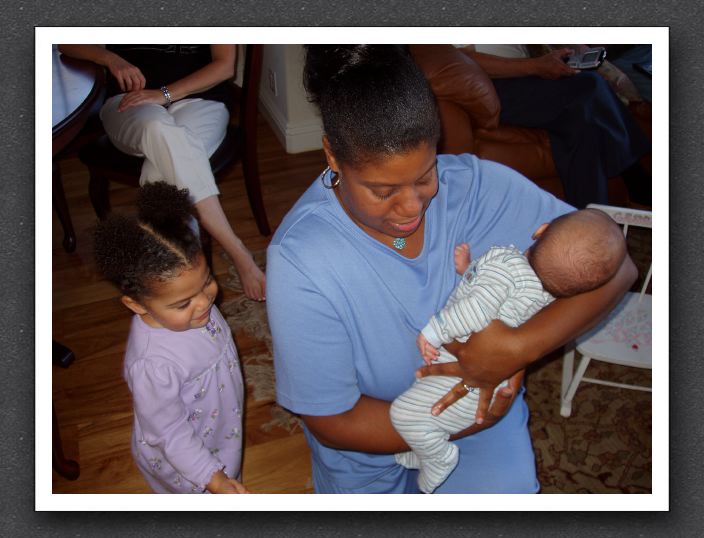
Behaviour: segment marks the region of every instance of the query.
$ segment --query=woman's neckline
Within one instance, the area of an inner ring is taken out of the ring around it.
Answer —
[[[383,252],[390,253],[397,257],[410,262],[415,262],[423,258],[425,254],[428,234],[430,229],[428,215],[433,204],[432,199],[425,212],[421,223],[415,233],[421,232],[423,236],[422,243],[417,255],[413,257],[404,255],[403,251],[386,244],[369,233],[365,230],[352,219],[338,198],[333,189],[325,188],[321,183],[320,187],[324,192],[326,197],[334,208],[334,212],[340,219],[343,225],[373,244],[377,248]]]

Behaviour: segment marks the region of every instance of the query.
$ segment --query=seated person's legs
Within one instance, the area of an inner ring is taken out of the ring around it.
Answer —
[[[610,61],[625,73],[635,86],[643,99],[648,102],[652,102],[652,78],[644,73],[634,66],[635,64],[652,62],[652,45],[635,45],[615,57],[609,59]]]
[[[591,202],[608,203],[607,181],[637,163],[638,159],[650,150],[649,141],[604,79],[595,73],[583,72],[577,75],[554,80],[531,77],[500,79],[493,79],[502,106],[501,123],[524,127],[542,128],[548,131],[556,168],[565,188],[567,202],[581,208]]]
[[[209,158],[224,138],[229,116],[225,107],[220,103],[202,100],[181,100],[167,109],[158,105],[146,105],[116,112],[121,96],[115,96],[108,101],[101,111],[101,117],[106,131],[117,148],[126,153],[145,157],[140,183],[163,180],[189,190],[202,225],[222,246],[233,262],[240,276],[245,294],[252,299],[261,300],[265,298],[265,277],[252,258],[251,254],[232,229],[217,197],[219,193],[210,165]]]

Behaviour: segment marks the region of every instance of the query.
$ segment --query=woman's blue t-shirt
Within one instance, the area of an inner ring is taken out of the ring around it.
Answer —
[[[348,217],[331,190],[325,188],[318,177],[285,217],[267,250],[267,308],[273,339],[278,403],[293,412],[308,415],[335,415],[351,409],[362,394],[390,402],[414,383],[414,371],[423,364],[415,339],[432,315],[442,308],[459,278],[454,269],[453,250],[458,243],[469,243],[473,257],[479,257],[491,246],[512,244],[524,251],[532,242],[531,235],[541,224],[573,209],[505,166],[466,155],[438,155],[439,190],[426,211],[424,248],[418,257],[410,260],[366,234]],[[313,457],[315,482],[331,484],[336,488],[365,492],[399,491],[399,485],[407,480],[406,471],[396,464],[393,455],[382,455],[327,448],[306,432]],[[471,467],[481,459],[462,457],[453,475],[475,474]],[[493,436],[497,426],[457,442],[462,454],[470,438]],[[525,420],[519,420],[516,427],[525,429]],[[495,456],[483,453],[484,460]]]

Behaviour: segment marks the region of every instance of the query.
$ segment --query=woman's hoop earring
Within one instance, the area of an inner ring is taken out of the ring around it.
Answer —
[[[327,166],[323,172],[321,178],[324,187],[328,189],[333,189],[339,186],[341,179],[340,174],[331,170],[330,166]],[[330,174],[330,184],[326,184],[325,177],[329,172]]]

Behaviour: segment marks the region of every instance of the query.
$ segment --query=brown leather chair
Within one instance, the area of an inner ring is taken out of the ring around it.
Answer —
[[[263,202],[257,160],[257,114],[258,94],[263,52],[262,45],[247,45],[246,49],[242,89],[238,93],[232,84],[234,102],[238,104],[239,122],[228,127],[226,137],[211,157],[209,162],[217,182],[239,161],[242,161],[246,189],[249,201],[260,233],[266,236],[271,234]],[[110,210],[109,187],[111,181],[131,186],[138,187],[143,158],[126,155],[113,146],[105,133],[96,140],[84,146],[79,153],[79,158],[88,168],[90,177],[89,184],[89,192],[91,201],[98,217],[102,220]],[[209,243],[209,236],[203,232],[205,242]]]
[[[414,59],[426,76],[438,101],[442,125],[442,137],[438,149],[439,153],[472,153],[482,158],[502,163],[520,172],[541,187],[560,198],[564,198],[564,190],[555,168],[547,132],[543,129],[523,128],[499,124],[500,103],[492,82],[486,73],[470,58],[451,45],[411,45],[410,49]],[[618,177],[609,181],[609,201],[615,205],[627,205],[627,193],[622,179]],[[649,119],[642,115],[636,118],[649,135]]]

